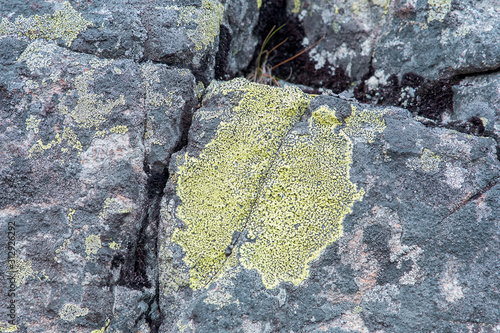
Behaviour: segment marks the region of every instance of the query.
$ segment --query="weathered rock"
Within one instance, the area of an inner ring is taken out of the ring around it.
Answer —
[[[0,24],[0,35],[25,37],[29,39],[42,38],[49,40],[57,40],[59,44],[70,48],[75,51],[93,54],[101,57],[118,59],[125,58],[136,60],[144,59],[164,62],[172,65],[187,66],[198,71],[205,81],[213,78],[215,57],[218,47],[218,36],[224,13],[224,6],[217,0],[199,0],[195,1],[181,0],[166,0],[150,2],[112,0],[114,1],[93,1],[89,3],[71,2],[34,4],[15,1],[5,2],[2,6],[2,11],[5,15]]]
[[[319,0],[307,1],[287,0],[290,15],[296,15],[303,25],[305,35],[304,46],[308,46],[318,40],[324,35],[324,41],[309,52],[309,56],[315,63],[315,69],[327,68],[332,75],[339,69],[343,70],[352,79],[359,80],[369,72],[372,56],[380,31],[384,25],[390,1],[386,0],[364,1],[352,0],[336,1],[332,2]]]
[[[1,256],[2,284],[7,285],[5,278],[15,276],[16,293],[17,330],[33,332],[69,332],[99,330],[107,327],[109,331],[134,331],[144,324],[152,329],[157,321],[156,288],[156,256],[154,251],[159,200],[166,180],[165,169],[172,153],[181,142],[184,130],[196,103],[194,92],[195,79],[190,72],[147,62],[139,64],[131,60],[108,60],[74,52],[51,43],[39,40],[28,45],[15,39],[1,38],[2,70],[0,86],[0,223],[2,230],[13,227],[15,250]],[[8,309],[2,305],[0,312],[2,325],[7,318]],[[2,292],[0,303],[7,304],[12,299]],[[3,236],[1,248],[7,249],[7,238]]]
[[[374,54],[373,65],[375,69],[383,71],[385,75],[396,74],[401,78],[403,74],[411,72],[429,79],[437,79],[458,74],[486,71],[500,67],[500,47],[497,42],[497,37],[500,32],[500,4],[498,0],[479,1],[468,0],[464,1],[440,0],[407,0],[393,3],[389,17],[379,40]]]
[[[215,78],[219,80],[228,78],[247,68],[254,53],[257,43],[257,38],[253,32],[259,16],[259,11],[257,1],[237,0],[225,1],[225,8],[223,22],[219,35],[219,40],[218,49],[215,60]]]
[[[499,109],[499,47],[496,41],[500,24],[499,1],[408,0],[334,1],[230,0],[72,1],[2,1],[0,18],[0,226],[7,234],[0,243],[5,254],[0,257],[1,283],[16,295],[0,295],[0,332],[271,332],[500,332],[500,260],[500,214]],[[267,61],[274,66],[326,35],[318,46],[276,70],[277,76],[320,89],[348,92],[315,97],[280,80],[285,89],[262,86],[242,79],[205,85],[213,78],[225,79],[246,70],[259,38],[288,20],[288,24],[273,37],[268,49],[289,38]],[[16,300],[16,327],[8,324],[12,300]],[[392,107],[362,105],[353,97]]]
[[[239,79],[226,83],[213,83],[209,86],[201,108],[195,112],[188,146],[171,159],[170,176],[162,206],[159,245],[159,264],[160,302],[164,320],[160,331],[239,331],[248,332],[287,331],[376,332],[442,331],[465,332],[470,329],[493,333],[500,323],[500,296],[493,286],[499,278],[500,169],[494,140],[464,134],[441,128],[429,128],[414,119],[408,111],[394,108],[379,109],[329,96],[311,97],[293,88],[270,88]]]
[[[491,74],[489,75],[482,75],[466,78],[458,85],[454,86],[454,113],[447,116],[446,122],[451,124],[456,127],[462,127],[465,132],[476,135],[484,135],[493,137],[500,141],[500,74]]]
[[[500,66],[500,48],[496,40],[500,30],[500,4],[499,0],[477,1],[428,0],[326,1],[309,1],[287,0],[287,12],[290,18],[294,18],[302,34],[302,45],[296,45],[297,52],[303,47],[310,45],[324,36],[324,40],[308,52],[308,61],[301,59],[301,66],[293,65],[293,80],[311,86],[333,89],[336,93],[347,89],[352,82],[356,82],[355,95],[360,101],[406,108],[414,113],[440,121],[442,113],[452,113],[453,85],[457,84],[462,75],[480,73],[497,70]],[[296,73],[306,71],[306,76]]]

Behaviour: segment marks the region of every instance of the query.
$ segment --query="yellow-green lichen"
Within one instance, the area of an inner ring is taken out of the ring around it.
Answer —
[[[439,170],[439,165],[442,159],[442,156],[436,154],[429,149],[424,148],[422,155],[418,158],[411,158],[406,162],[406,166],[413,170],[421,169],[426,172],[435,172]]]
[[[71,128],[67,127],[66,126],[63,130],[62,139],[66,141],[68,146],[70,146],[75,149],[81,152],[83,147],[76,134]]]
[[[73,216],[76,211],[75,209],[70,208],[68,214],[68,219],[71,223],[73,220]]]
[[[360,306],[356,306],[352,309],[352,313],[354,314],[358,314],[362,312],[363,310],[364,309]]]
[[[122,125],[118,125],[110,129],[110,132],[118,134],[124,134],[128,132],[128,130],[127,126]]]
[[[159,282],[165,296],[177,291],[180,287],[189,285],[189,271],[184,267],[173,264],[174,259],[173,252],[169,249],[173,245],[170,240],[174,227],[174,223],[171,223],[174,214],[173,199],[167,204],[162,206],[160,212],[162,219],[166,221],[165,232],[165,241],[160,244],[158,256],[159,258],[158,264],[159,268]]]
[[[72,242],[68,239],[65,239],[62,245],[58,247],[55,251],[56,255],[58,255],[63,252],[66,251],[71,243]],[[59,258],[57,256],[53,259],[57,262],[59,262]]]
[[[17,325],[13,325],[9,323],[5,322],[0,322],[0,332],[3,333],[8,333],[17,332],[18,330]]]
[[[63,308],[59,311],[59,315],[61,319],[72,322],[73,321],[78,317],[80,317],[84,316],[88,314],[89,310],[88,308],[82,308],[77,305],[70,303],[68,303],[63,306]]]
[[[33,130],[34,133],[38,133],[39,131],[39,124],[41,120],[39,117],[32,115],[26,119],[26,130]]]
[[[88,26],[92,25],[92,22],[85,20],[80,13],[75,10],[67,0],[64,2],[61,10],[57,10],[51,15],[45,14],[41,16],[37,15],[26,18],[21,15],[16,18],[14,22],[10,22],[7,18],[3,18],[0,24],[0,35],[9,35],[24,36],[32,39],[41,38],[49,40],[61,39],[65,41],[67,46],[70,46],[73,40],[77,37],[79,33],[87,29]]]
[[[238,259],[234,256],[229,256],[228,259],[223,268],[219,272],[217,276],[217,284],[216,288],[212,288],[207,292],[207,296],[204,300],[204,303],[213,305],[220,309],[231,304],[239,304],[239,300],[234,298],[230,290],[234,290],[234,279],[241,270],[241,266],[236,266]]]
[[[60,144],[62,140],[59,134],[56,134],[54,139],[48,143],[47,144],[43,144],[42,140],[38,140],[37,143],[32,146],[29,150],[29,158],[33,158],[32,157],[37,155],[38,154],[43,154],[46,150],[50,149],[54,146]]]
[[[183,106],[185,102],[181,95],[174,91],[170,91],[166,88],[161,86],[161,79],[160,75],[163,75],[161,68],[150,63],[142,65],[141,72],[145,89],[145,95],[146,104],[151,107],[156,108],[164,106],[168,109],[164,110],[166,114]],[[150,116],[149,119],[154,123],[154,118]]]
[[[257,5],[258,9],[260,9],[262,5],[262,0],[257,0]]]
[[[194,326],[192,322],[193,321],[188,321],[187,323],[183,323],[187,320],[183,319],[179,319],[177,323],[177,327],[180,332],[184,332],[187,329],[191,330],[189,331],[194,331]]]
[[[109,325],[111,320],[109,319],[108,319],[105,325],[106,326],[104,326],[100,329],[92,330],[91,333],[105,333],[107,328],[108,328]]]
[[[427,2],[429,6],[429,9],[427,21],[429,23],[435,20],[439,21],[443,21],[444,18],[450,10],[451,8],[451,0],[428,0]]]
[[[206,49],[211,44],[212,44],[219,33],[220,25],[222,21],[224,9],[223,5],[218,0],[202,0],[201,6],[184,6],[186,7],[170,6],[166,7],[166,9],[172,9],[178,11],[178,26],[188,26],[193,23],[196,25],[196,29],[188,29],[186,33],[189,39],[194,43],[196,50]]]
[[[197,157],[183,155],[178,158],[178,170],[171,179],[177,186],[177,193],[182,202],[175,214],[187,227],[174,230],[172,240],[182,246],[186,254],[184,260],[190,268],[190,284],[192,288],[201,288],[220,278],[222,272],[228,270],[239,262],[248,269],[255,269],[261,274],[264,285],[268,288],[276,287],[280,282],[287,281],[298,284],[309,276],[309,263],[342,235],[342,221],[355,202],[363,197],[364,191],[351,182],[349,174],[352,157],[352,139],[373,142],[376,133],[385,130],[385,123],[382,117],[386,111],[372,110],[357,111],[355,105],[343,128],[333,109],[323,105],[313,112],[307,133],[303,127],[291,131],[309,102],[310,98],[294,88],[281,89],[249,83],[243,79],[230,82],[211,84],[204,99],[220,94],[236,96],[240,100],[229,116],[223,118],[214,136]],[[235,243],[242,231],[250,241],[239,246]],[[215,299],[222,305],[229,300],[224,293]]]
[[[202,100],[201,99],[203,96],[205,90],[205,86],[204,86],[203,82],[199,81],[196,86],[195,90],[198,100]]]
[[[439,168],[439,164],[442,159],[442,156],[436,154],[430,150],[426,148],[425,148],[421,157],[420,160],[422,170],[428,172],[433,171],[437,171]]]
[[[76,91],[69,92],[62,100],[60,105],[64,105],[66,98],[70,96],[69,94],[77,94],[78,98],[76,105],[70,113],[73,119],[80,127],[87,128],[95,127],[97,129],[106,120],[105,116],[111,113],[113,108],[119,105],[125,105],[125,99],[124,95],[120,95],[117,99],[109,101],[105,100],[104,94],[94,94],[89,88],[90,82],[93,82],[94,71],[89,70],[76,77],[75,82]]]
[[[103,207],[99,214],[99,218],[103,220],[103,219],[107,219],[110,215],[119,214],[129,214],[134,208],[132,200],[128,198],[119,196],[113,198],[109,197],[105,199]]]
[[[109,248],[114,249],[112,250],[117,250],[121,248],[121,244],[113,241],[108,244]]]
[[[260,185],[283,138],[304,111],[309,102],[309,97],[296,88],[281,89],[260,85],[243,80],[238,80],[219,85],[219,92],[236,90],[244,96],[234,109],[232,119],[219,125],[216,136],[205,148],[198,157],[185,156],[183,164],[177,173],[178,185],[177,192],[183,203],[177,210],[177,214],[188,227],[184,230],[177,229],[172,238],[186,250],[185,262],[192,268],[190,281],[193,288],[203,288],[218,272],[226,260],[225,249],[231,243],[234,231],[243,231]]]
[[[10,271],[14,277],[16,286],[18,287],[26,283],[29,278],[35,278],[38,272],[33,270],[31,260],[25,261],[18,256],[15,256],[14,258],[8,261],[9,272]]]
[[[94,257],[102,246],[101,241],[101,239],[99,235],[91,235],[86,238],[85,243],[86,250],[85,251],[87,255],[86,259],[89,260],[94,258]]]
[[[300,9],[300,0],[294,0],[294,7],[292,11],[292,13],[299,13]]]
[[[391,0],[372,0],[373,3],[378,6],[385,10],[385,13],[387,13],[389,6]]]
[[[351,138],[360,141],[365,141],[369,143],[373,142],[377,133],[382,133],[386,126],[384,120],[382,117],[388,110],[380,110],[376,109],[372,110],[363,110],[363,112],[359,112],[356,106],[351,105],[351,114],[345,121],[346,127],[343,131]]]
[[[358,189],[349,179],[349,172],[352,161],[352,142],[343,131],[336,131],[338,123],[334,110],[326,106],[322,106],[312,114],[309,129],[310,135],[299,134],[293,131],[285,138],[265,182],[247,227],[248,236],[256,241],[243,244],[240,252],[242,264],[248,269],[257,269],[261,275],[263,283],[267,288],[274,288],[282,281],[289,281],[297,285],[309,276],[309,263],[318,257],[325,247],[336,241],[342,234],[342,221],[345,215],[350,212],[354,202],[362,198],[364,191]],[[351,129],[347,123],[346,131]]]
[[[91,85],[94,81],[94,74],[105,67],[111,64],[111,60],[92,59],[89,63],[90,68],[82,69],[82,73],[76,76],[73,82],[75,89],[69,89],[58,104],[57,109],[62,115],[70,114],[74,121],[79,127],[90,128],[95,127],[98,131],[98,127],[106,120],[105,116],[111,113],[112,109],[119,105],[125,105],[125,98],[122,94],[114,100],[107,100],[104,93],[98,94],[94,93]],[[70,51],[60,49],[56,45],[35,41],[28,46],[18,59],[18,62],[25,61],[30,71],[34,72],[38,70],[44,69],[59,73],[61,71],[53,71],[53,64],[58,58],[71,59],[72,55]],[[71,111],[67,102],[75,99],[77,100],[75,107]],[[50,78],[51,81],[56,82],[60,79],[55,76]],[[74,61],[73,66],[78,66]]]

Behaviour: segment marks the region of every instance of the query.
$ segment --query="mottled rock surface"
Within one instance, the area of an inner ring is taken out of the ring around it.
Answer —
[[[382,332],[435,331],[466,332],[470,329],[494,332],[499,323],[500,295],[489,287],[498,283],[499,260],[500,168],[493,139],[470,136],[446,129],[426,127],[401,108],[378,109],[328,96],[311,98],[297,90],[272,88],[240,81],[209,86],[202,108],[195,113],[188,146],[171,160],[171,175],[162,205],[161,242],[159,255],[161,304],[165,318],[161,331],[207,331]]]
[[[219,76],[235,73],[248,65],[256,43],[256,38],[251,33],[258,17],[257,2],[206,0],[172,0],[136,1],[108,0],[102,1],[27,2],[9,1],[2,1],[2,15],[0,25],[0,36],[5,35],[24,37],[30,39],[41,38],[57,41],[59,45],[67,47],[74,51],[92,54],[103,58],[143,60],[151,60],[192,69],[197,77],[206,83],[213,78],[218,66]],[[219,48],[219,38],[220,32],[223,44]]]
[[[7,251],[1,251],[2,284],[7,285],[6,274],[15,275],[18,330],[33,332],[88,331],[108,326],[108,331],[128,331],[154,319],[155,271],[155,208],[164,183],[164,170],[175,147],[181,143],[184,128],[183,119],[188,119],[196,102],[194,94],[194,78],[188,70],[170,69],[164,65],[148,63],[139,64],[130,60],[104,60],[91,55],[78,54],[50,43],[36,41],[28,45],[2,39],[2,50],[9,52],[0,84],[2,102],[0,108],[0,218],[2,230],[15,225],[15,256],[8,261]],[[9,310],[3,305],[0,311],[3,323]],[[8,304],[7,293],[1,293],[1,304]],[[7,249],[7,237],[2,237],[2,249]],[[10,42],[18,47],[8,48]]]
[[[245,0],[49,1],[0,1],[0,229],[4,236],[0,241],[0,332],[336,332],[473,332],[500,333],[500,156],[499,149],[500,52],[497,40],[500,18],[499,0],[359,0]],[[255,84],[241,78],[220,82],[254,70],[261,43],[272,28],[288,23],[271,38],[267,51],[285,41],[265,62],[275,66],[323,37],[317,47],[272,70],[272,74],[300,85],[292,85],[280,80],[281,88]]]

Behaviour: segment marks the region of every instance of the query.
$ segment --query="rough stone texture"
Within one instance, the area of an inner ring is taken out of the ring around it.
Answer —
[[[200,78],[207,82],[214,77],[215,56],[218,49],[219,30],[225,14],[223,4],[217,0],[188,0],[128,1],[114,0],[85,2],[77,1],[67,1],[60,3],[6,1],[2,3],[2,14],[0,26],[0,35],[23,36],[29,39],[40,38],[57,41],[75,51],[92,54],[106,58],[126,58],[136,60],[146,59],[191,68]],[[238,3],[227,1],[228,11],[225,19],[229,33],[235,35],[234,40],[230,47],[229,59],[236,55],[237,64],[231,59],[228,72],[236,72],[247,64],[253,52],[255,42],[250,30],[241,31],[255,25],[257,13],[256,4]],[[235,19],[243,15],[245,19],[241,22]]]
[[[0,284],[16,286],[16,326],[7,324],[10,298],[4,291],[0,297],[0,332],[377,332],[500,332],[499,258],[500,202],[499,47],[497,41],[500,18],[499,0],[409,0],[387,1],[224,0],[72,1],[0,1],[0,228],[5,235],[0,242]],[[277,88],[254,84],[242,79],[218,83],[246,70],[260,38],[288,20],[268,48],[290,37],[268,61],[275,65],[326,35],[317,47],[277,70],[279,77],[291,76],[300,85]],[[323,88],[344,94],[308,95]],[[357,103],[353,97],[388,108]],[[16,256],[9,255],[13,238]]]
[[[415,120],[407,110],[392,108],[382,110],[329,96],[320,96],[310,101],[298,92],[233,81],[229,83],[212,84],[208,89],[201,108],[195,113],[188,146],[171,160],[171,174],[162,205],[159,259],[161,301],[164,320],[161,332],[181,331],[218,332],[222,331],[263,332],[273,331],[342,332],[496,332],[500,327],[500,296],[494,287],[499,279],[500,164],[496,157],[496,144],[493,139],[473,136],[442,128],[430,128]],[[277,126],[266,112],[284,112],[292,118],[281,116],[283,129],[272,130],[275,135],[266,136],[266,128]],[[356,200],[337,191],[351,182],[355,186]],[[319,196],[307,195],[303,199],[297,190],[304,183]],[[310,243],[308,260],[294,254],[303,246]],[[229,147],[229,153],[210,165],[211,156]],[[334,191],[325,193],[322,178],[327,173]],[[320,219],[322,227],[315,229],[318,221],[314,214],[324,209],[333,209]],[[340,227],[335,221],[340,207],[346,208]],[[332,130],[323,142],[320,130],[328,127]],[[316,242],[329,232],[332,237],[320,245]],[[308,162],[293,152],[298,146]],[[194,195],[192,183],[202,182]],[[261,109],[260,103],[269,105],[267,111]],[[346,185],[336,185],[346,176]],[[307,150],[320,142],[318,150]],[[333,164],[329,156],[333,153],[337,158]],[[289,214],[280,216],[283,206]],[[247,160],[256,167],[248,169]],[[229,199],[219,201],[224,193]],[[258,251],[270,254],[259,257]],[[190,208],[199,203],[195,212]]]
[[[288,15],[297,19],[303,30],[303,46],[310,45],[324,35],[324,40],[309,52],[309,61],[314,62],[314,67],[302,67],[310,73],[310,79],[299,82],[314,86],[318,83],[328,83],[326,72],[339,83],[329,83],[333,89],[343,82],[356,82],[355,95],[360,101],[386,105],[397,105],[424,116],[441,120],[439,115],[429,115],[428,105],[434,109],[434,113],[452,112],[451,108],[441,104],[451,104],[452,87],[464,75],[496,71],[500,66],[500,47],[496,41],[500,31],[500,2],[496,0],[480,1],[432,0],[320,1],[287,0]],[[345,73],[346,77],[337,73]],[[446,99],[446,103],[438,102]]]
[[[130,60],[104,60],[91,55],[80,54],[40,40],[28,44],[15,39],[4,38],[0,40],[2,54],[2,75],[0,79],[0,223],[2,230],[7,230],[8,225],[15,224],[15,257],[8,261],[7,251],[1,251],[2,284],[7,285],[7,275],[16,277],[17,329],[26,332],[87,332],[107,327],[109,331],[130,331],[155,320],[156,258],[154,251],[156,223],[154,215],[164,183],[164,170],[174,149],[181,143],[183,132],[183,119],[189,119],[196,102],[194,94],[194,78],[188,70],[171,69],[164,65],[148,63],[139,64]],[[9,311],[2,305],[0,312],[3,324]],[[1,293],[0,303],[8,304],[6,293]],[[2,237],[2,249],[7,249],[7,237]]]
[[[379,33],[385,22],[389,4],[389,0],[367,1],[352,0],[334,1],[315,0],[311,1],[296,1],[288,0],[288,8],[291,15],[297,15],[304,28],[304,46],[310,45],[325,35],[324,41],[309,52],[309,56],[315,63],[315,69],[327,68],[333,76],[337,68],[342,68],[348,76],[355,80],[359,80],[368,73],[370,66],[373,52]]]
[[[454,126],[466,127],[464,129],[472,134],[490,136],[495,138],[499,143],[500,137],[500,74],[489,74],[466,78],[458,85],[454,87],[454,113],[448,116],[446,121]]]
[[[254,53],[257,43],[257,37],[253,33],[256,24],[259,16],[259,11],[257,1],[239,0],[225,1],[225,7],[223,23],[220,33],[219,40],[218,52],[215,59],[215,78],[219,80],[228,78],[247,68]]]
[[[441,0],[409,0],[394,2],[391,13],[378,42],[374,55],[373,65],[376,70],[380,69],[388,75],[397,73],[401,79],[402,74],[412,72],[430,79],[436,79],[464,73],[473,73],[495,69],[500,67],[500,47],[496,41],[500,30],[500,2],[496,0],[480,1],[467,0],[463,1]]]

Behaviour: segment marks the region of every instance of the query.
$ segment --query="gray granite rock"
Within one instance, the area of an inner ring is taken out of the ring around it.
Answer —
[[[149,332],[157,318],[155,301],[156,279],[155,230],[159,201],[166,177],[164,171],[172,153],[182,141],[183,131],[197,102],[194,92],[195,79],[190,72],[148,62],[139,64],[131,60],[108,60],[74,52],[51,43],[40,40],[28,44],[3,37],[0,41],[3,69],[0,84],[0,224],[3,231],[12,225],[16,251],[7,253],[8,238],[3,236],[1,262],[2,284],[7,285],[6,276],[14,276],[16,289],[17,330],[27,332],[67,332],[99,330],[112,332],[136,330],[144,324],[142,332]],[[0,311],[3,326],[9,310],[3,305]],[[11,298],[2,292],[0,302],[7,305]]]
[[[426,127],[405,110],[395,108],[379,109],[329,96],[310,97],[293,88],[273,88],[235,80],[227,83],[212,83],[208,88],[202,106],[194,115],[189,144],[171,160],[170,175],[162,205],[160,229],[159,268],[160,302],[164,320],[160,332],[192,331],[231,332],[305,331],[310,332],[467,332],[471,330],[494,332],[500,328],[500,296],[494,287],[499,279],[500,168],[494,139],[473,136],[442,128]]]

